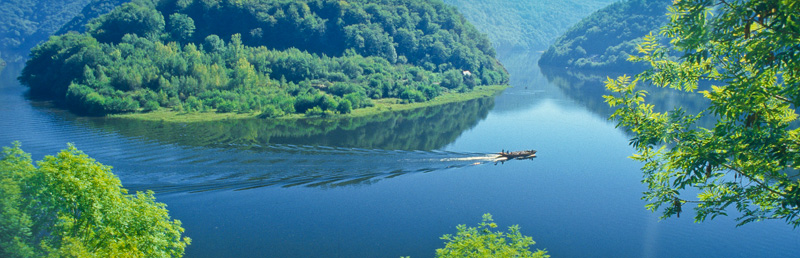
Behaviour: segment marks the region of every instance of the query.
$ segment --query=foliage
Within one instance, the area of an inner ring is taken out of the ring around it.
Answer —
[[[551,44],[553,40],[582,18],[603,7],[616,1],[612,0],[561,0],[557,1],[539,0],[484,0],[480,1],[468,0],[443,0],[447,3],[456,6],[464,15],[470,21],[481,31],[487,33],[489,38],[498,49],[544,50]]]
[[[627,57],[636,52],[636,45],[641,42],[642,37],[664,25],[668,20],[666,15],[667,7],[672,1],[668,0],[627,0],[614,3],[581,20],[555,41],[540,58],[539,64],[545,66],[565,67],[583,69],[606,70],[633,70],[640,71],[645,69],[645,65],[627,62]]]
[[[76,0],[72,1],[54,0],[2,0],[0,4],[0,35],[0,51],[8,61],[14,61],[27,55],[28,50],[37,44],[44,40],[64,23],[80,11],[80,9],[90,0]]]
[[[30,156],[20,149],[18,142],[11,148],[5,147],[0,162],[0,248],[0,256],[10,257],[179,257],[183,255],[184,249],[190,242],[189,238],[180,238],[183,231],[180,221],[170,219],[164,204],[156,202],[152,192],[130,194],[122,187],[118,178],[111,173],[111,167],[100,164],[70,145],[55,156],[48,156],[34,166]]]
[[[536,243],[529,237],[521,234],[517,225],[511,226],[508,233],[500,231],[491,231],[498,226],[493,222],[491,214],[483,214],[483,220],[478,227],[468,227],[465,225],[458,225],[456,235],[444,235],[441,239],[447,241],[445,247],[436,250],[436,257],[471,257],[475,258],[484,257],[539,257],[544,258],[549,257],[544,250],[538,250],[532,253],[528,247]]]
[[[575,1],[571,0],[559,1],[497,0],[474,1],[464,0],[444,0],[445,3],[455,6],[463,13],[465,17],[475,25],[479,31],[487,33],[489,38],[496,47],[522,49],[545,49],[550,45],[551,41],[582,18],[596,10],[615,1],[605,0]],[[116,7],[130,0],[92,0],[78,15],[56,32],[57,36],[71,31],[84,32],[84,26],[92,19],[109,12]],[[409,33],[409,30],[398,30],[399,34]],[[404,45],[401,41],[394,40],[397,44]]]
[[[91,20],[109,12],[118,6],[124,3],[130,2],[130,0],[92,0],[87,4],[86,4],[80,12],[56,31],[53,35],[61,35],[72,31],[82,33],[86,31],[86,26],[89,22]]]
[[[94,115],[147,111],[164,108],[186,112],[199,112],[213,110],[218,112],[261,113],[269,106],[278,109],[273,114],[303,114],[316,107],[312,115],[338,113],[369,106],[371,99],[400,98],[410,102],[427,101],[448,90],[469,91],[475,85],[505,84],[508,74],[494,58],[494,50],[486,37],[473,28],[455,9],[437,1],[412,0],[352,1],[315,0],[295,1],[211,1],[135,0],[91,21],[85,34],[71,33],[55,37],[33,50],[19,81],[30,87],[33,96],[57,100],[76,112]],[[447,89],[440,85],[446,71],[470,71],[474,79],[468,83],[450,78]],[[350,107],[337,105],[345,99],[350,102]]]
[[[608,116],[614,112],[615,108],[610,107],[603,97],[609,93],[604,86],[604,84],[609,76],[608,72],[579,70],[567,70],[550,67],[541,67],[542,73],[552,85],[556,86],[566,95],[599,116]],[[662,88],[649,85],[637,85],[638,89],[645,90],[647,93],[649,104],[654,104],[654,111],[668,111],[675,107],[680,106],[685,112],[698,112],[703,110],[708,107],[709,101],[701,95],[693,92],[677,92],[668,88]],[[711,116],[697,120],[697,124],[701,126],[706,126],[713,125],[716,121]]]
[[[607,81],[607,87],[619,96],[606,96],[607,103],[618,108],[612,116],[620,126],[628,128],[635,134],[631,142],[638,152],[632,158],[643,163],[644,182],[649,186],[644,198],[651,202],[646,206],[653,211],[663,209],[663,216],[680,215],[685,204],[695,205],[696,221],[728,214],[728,209],[735,209],[740,224],[767,219],[781,219],[796,227],[800,224],[800,184],[797,167],[800,160],[800,130],[797,125],[797,109],[800,99],[800,2],[787,0],[719,1],[678,1],[670,10],[670,23],[661,31],[683,55],[675,61],[653,36],[647,36],[639,48],[642,55],[631,60],[648,62],[653,68],[638,75],[632,82],[629,76]],[[694,92],[700,80],[712,81],[711,90],[698,92],[711,101],[708,108],[701,112],[688,114],[680,109],[663,113],[653,111],[654,106],[644,100],[648,93],[636,88],[636,81],[642,81],[678,91]],[[696,120],[712,116],[716,123],[708,128],[697,125]]]

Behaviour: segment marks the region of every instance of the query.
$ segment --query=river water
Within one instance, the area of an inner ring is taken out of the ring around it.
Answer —
[[[643,209],[640,165],[626,158],[632,153],[627,134],[606,119],[611,111],[602,101],[602,85],[595,79],[556,71],[543,74],[536,65],[536,53],[506,53],[499,57],[511,74],[511,87],[496,97],[424,109],[349,120],[312,120],[276,123],[252,120],[191,124],[176,124],[79,117],[24,97],[25,88],[15,81],[22,65],[10,63],[0,77],[0,143],[21,142],[24,150],[33,154],[35,161],[63,149],[69,141],[100,162],[112,166],[124,185],[131,190],[155,190],[158,201],[166,203],[172,217],[181,220],[192,242],[185,257],[432,257],[436,248],[444,247],[440,235],[455,233],[457,224],[477,225],[483,213],[491,213],[502,228],[518,223],[524,235],[532,236],[537,243],[533,248],[545,249],[554,257],[796,257],[800,251],[800,233],[780,221],[764,221],[736,228],[734,219],[725,217],[697,224],[688,210],[682,217],[659,221],[658,214]],[[490,157],[494,151],[538,149],[538,159],[495,164]],[[700,105],[693,97],[654,94],[660,103],[692,107]]]

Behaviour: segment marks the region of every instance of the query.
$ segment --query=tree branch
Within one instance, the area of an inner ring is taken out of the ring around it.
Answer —
[[[736,169],[732,166],[728,164],[722,164],[722,166],[737,173],[742,176],[743,176],[747,178],[752,182],[756,182],[755,183],[773,193],[783,197],[787,197],[786,193],[782,193],[775,190],[770,187],[764,183],[758,180],[753,177],[742,172]]]

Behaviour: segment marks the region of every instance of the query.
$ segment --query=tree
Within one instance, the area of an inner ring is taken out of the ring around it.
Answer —
[[[174,39],[182,41],[189,41],[192,37],[196,28],[193,19],[185,14],[177,13],[169,16],[170,33]]]
[[[466,227],[466,225],[457,225],[457,235],[444,235],[441,239],[447,241],[446,246],[436,250],[436,257],[440,258],[453,257],[487,258],[490,257],[519,257],[542,258],[550,257],[544,250],[538,250],[532,253],[528,247],[536,243],[530,237],[524,236],[520,233],[518,225],[511,226],[508,233],[491,231],[498,225],[493,222],[491,214],[483,214],[483,220],[478,227]]]
[[[207,52],[221,52],[225,50],[225,42],[216,35],[212,34],[212,35],[207,36],[204,41],[204,47]]]
[[[135,34],[141,37],[152,37],[164,30],[165,24],[163,15],[156,10],[137,3],[127,3],[115,9],[110,13],[102,16],[90,22],[87,26],[89,33],[99,41],[104,43],[111,42],[119,42],[125,34]]]
[[[443,74],[443,78],[441,82],[441,86],[450,89],[455,89],[460,87],[463,83],[463,77],[462,72],[456,69],[452,69],[450,70],[449,70]]]
[[[28,153],[22,152],[18,142],[12,148],[5,147],[0,158],[0,257],[39,257],[46,256],[63,257],[181,257],[190,241],[187,237],[180,238],[183,231],[180,221],[170,219],[165,204],[156,202],[152,192],[128,194],[109,167],[99,163],[71,145],[54,156],[48,156],[34,166]]]
[[[797,166],[800,161],[800,130],[797,125],[797,109],[800,99],[800,2],[788,0],[762,0],[740,1],[717,0],[713,1],[677,1],[670,9],[670,22],[661,32],[682,55],[676,59],[650,34],[638,48],[642,56],[629,59],[648,63],[652,68],[632,79],[624,76],[607,82],[606,87],[618,95],[604,97],[612,107],[619,107],[611,117],[634,134],[631,142],[637,152],[632,158],[643,163],[644,182],[649,187],[643,198],[649,201],[647,208],[654,211],[662,210],[664,218],[680,214],[686,204],[695,206],[695,221],[728,214],[729,206],[736,210],[738,225],[766,219],[781,219],[796,227],[800,224],[800,183]],[[682,91],[692,92],[698,89],[698,80],[712,81],[710,90],[698,91],[711,102],[706,110],[695,114],[688,114],[679,108],[663,113],[654,111],[655,107],[644,100],[648,92],[635,88],[638,81]],[[697,123],[700,118],[710,118],[716,122],[707,128]]]
[[[349,100],[345,99],[343,99],[343,100],[339,102],[337,107],[337,111],[342,114],[347,114],[351,112],[353,108],[352,109],[352,104]]]

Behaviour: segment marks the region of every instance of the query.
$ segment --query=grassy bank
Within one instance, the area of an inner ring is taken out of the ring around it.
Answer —
[[[392,98],[386,99],[374,100],[374,106],[372,107],[357,109],[348,114],[338,114],[332,117],[360,117],[373,115],[388,112],[408,110],[476,99],[495,95],[501,92],[509,86],[506,85],[495,85],[491,86],[479,86],[469,92],[463,93],[445,93],[429,101],[403,104],[401,100]],[[213,111],[205,112],[191,112],[193,113],[170,111],[166,109],[145,113],[136,113],[112,115],[109,117],[155,121],[163,121],[183,123],[221,120],[228,119],[241,119],[257,117],[260,113],[256,112],[252,113],[218,113]],[[274,119],[297,119],[306,118],[306,116],[301,114],[293,114]]]

